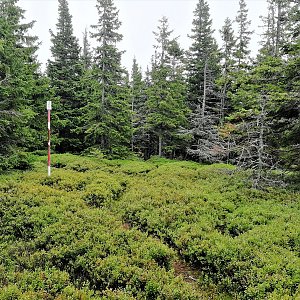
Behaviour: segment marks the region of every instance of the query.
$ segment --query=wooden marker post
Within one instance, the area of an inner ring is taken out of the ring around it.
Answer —
[[[51,142],[51,132],[50,127],[51,117],[52,103],[51,101],[47,101],[48,120],[48,176],[51,176],[51,146],[50,148]]]

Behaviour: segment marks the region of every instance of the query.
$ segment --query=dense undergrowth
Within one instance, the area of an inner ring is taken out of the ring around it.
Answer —
[[[0,176],[0,299],[157,299],[295,299],[300,298],[300,194],[277,189],[253,190],[241,173],[236,173],[233,167],[226,165],[201,166],[195,163],[153,159],[147,162],[135,161],[114,161],[69,155],[54,155],[52,177],[47,177],[45,171],[46,157],[35,157],[34,170],[26,172],[12,172]],[[178,270],[178,265],[186,263],[190,265],[190,271]]]

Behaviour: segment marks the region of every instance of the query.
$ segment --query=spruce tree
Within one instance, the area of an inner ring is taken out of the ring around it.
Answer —
[[[278,166],[279,156],[279,146],[278,142],[282,133],[280,128],[281,126],[275,118],[278,113],[279,103],[282,103],[288,96],[287,92],[284,86],[284,79],[282,76],[284,69],[284,63],[280,58],[268,56],[238,80],[233,88],[235,91],[232,95],[232,104],[234,109],[230,116],[230,119],[234,129],[232,133],[235,141],[235,146],[231,157],[236,158],[235,163],[243,167],[252,168],[256,186],[267,179],[268,171]]]
[[[230,87],[232,79],[232,73],[234,69],[235,61],[234,55],[234,51],[236,44],[236,40],[232,26],[232,21],[228,18],[226,18],[224,24],[224,25],[220,31],[221,37],[223,42],[221,50],[222,62],[222,75],[219,81],[221,92],[220,118],[220,123],[223,124],[225,117],[225,115],[229,105],[227,97],[227,93]]]
[[[276,82],[277,89],[283,89],[284,93],[284,97],[279,98],[271,111],[269,111],[269,116],[272,120],[271,128],[274,134],[270,138],[274,147],[281,150],[277,154],[277,159],[281,161],[286,167],[296,169],[299,164],[300,159],[299,154],[299,117],[300,113],[299,106],[299,85],[299,58],[300,48],[299,43],[300,29],[300,24],[299,3],[292,1],[276,0],[269,0],[269,8],[268,17],[264,19],[265,27],[265,31],[263,37],[262,46],[258,60],[259,66],[263,67],[270,73],[263,79],[266,86],[270,86],[270,74],[272,74],[272,83]],[[280,66],[275,66],[279,71],[272,73],[273,67],[272,63],[275,59],[280,62]]]
[[[289,18],[288,16],[290,8],[290,1],[286,0],[268,0],[268,13],[267,17],[261,17],[264,25],[264,29],[263,38],[261,42],[262,47],[260,51],[262,55],[281,56],[284,45],[288,42],[288,38]]]
[[[296,0],[291,0],[291,9],[290,9],[288,14],[289,26],[289,39],[290,43],[295,45],[296,47],[294,48],[297,48],[297,45],[299,45],[300,33],[300,3]]]
[[[254,33],[249,28],[251,24],[251,22],[248,18],[248,12],[247,5],[245,1],[246,0],[239,0],[239,10],[236,18],[235,21],[237,24],[238,28],[237,43],[236,48],[235,55],[237,62],[237,68],[240,70],[245,68],[250,58],[250,54],[251,52],[249,48],[249,44],[251,39],[251,35]]]
[[[261,16],[261,18],[263,22],[264,31],[262,35],[263,38],[261,42],[262,47],[260,50],[261,53],[265,55],[275,55],[276,49],[276,22],[275,18],[276,10],[276,6],[273,0],[268,0],[268,13],[267,17]]]
[[[285,88],[287,92],[287,96],[278,103],[279,108],[277,114],[273,116],[277,121],[277,129],[280,130],[279,147],[284,150],[282,154],[282,159],[287,167],[300,172],[300,70],[300,4],[296,1],[291,1],[291,6],[288,13],[289,29],[287,37],[289,42],[283,46],[283,54],[286,61],[285,67],[280,78],[284,78]]]
[[[93,75],[99,86],[99,97],[96,103],[91,103],[88,105],[93,105],[95,109],[91,111],[88,117],[89,128],[87,130],[88,138],[94,142],[95,146],[99,146],[103,151],[110,155],[121,155],[129,149],[131,133],[130,96],[130,92],[127,80],[127,75],[121,64],[121,58],[122,52],[118,50],[116,44],[122,40],[122,35],[118,33],[121,23],[118,18],[118,12],[112,0],[97,0],[97,6],[99,20],[97,25],[91,26],[94,30],[92,37],[97,41],[97,46],[94,50],[95,54],[94,60]]]
[[[145,100],[146,102],[146,85],[143,79],[141,68],[139,66],[136,59],[134,58],[132,67],[130,84],[131,90],[131,100],[132,122],[132,143],[131,147],[133,151],[143,154],[145,157],[146,144],[145,144],[147,135],[145,127],[146,111]]]
[[[188,150],[189,154],[196,159],[202,161],[212,161],[218,157],[221,150],[217,126],[219,122],[220,100],[215,81],[220,75],[220,55],[216,41],[213,36],[212,21],[210,16],[208,3],[204,0],[199,0],[196,8],[194,12],[194,18],[191,38],[193,42],[188,53],[187,69],[188,73],[188,102],[192,112],[190,116],[190,127],[188,131],[192,138],[191,145]]]
[[[214,31],[212,28],[212,21],[210,17],[209,6],[205,0],[199,0],[194,13],[192,33],[189,37],[192,39],[192,45],[188,52],[187,68],[188,74],[188,98],[189,106],[194,110],[200,103],[205,109],[205,105],[203,97],[204,91],[206,88],[204,85],[204,77],[208,75],[211,79],[211,84],[219,75],[219,64],[220,60],[217,43],[213,35]]]
[[[83,35],[83,40],[82,57],[83,65],[85,70],[87,70],[91,68],[92,66],[92,62],[93,58],[92,56],[91,47],[88,38],[88,32],[86,28],[85,31]]]
[[[80,109],[85,104],[77,98],[80,88],[80,82],[83,71],[83,67],[80,58],[80,49],[78,39],[73,35],[72,17],[70,13],[67,0],[59,0],[58,10],[59,14],[58,21],[56,25],[56,34],[51,31],[51,39],[52,45],[51,47],[52,59],[48,61],[47,69],[47,73],[51,81],[51,85],[55,90],[55,95],[58,99],[53,103],[54,111],[59,121],[57,128],[58,134],[58,143],[55,149],[60,152],[78,152],[84,149],[83,140],[83,136],[77,133],[77,128],[81,126],[79,122],[80,118]]]
[[[276,6],[277,15],[275,21],[276,19],[276,24],[275,45],[275,49],[274,53],[277,57],[279,55],[281,50],[285,43],[292,42],[292,41],[287,39],[289,23],[289,18],[288,14],[289,14],[291,0],[273,0],[273,1]]]
[[[156,138],[155,149],[157,146],[157,155],[163,156],[163,146],[166,151],[171,152],[176,149],[176,144],[172,136],[176,134],[181,126],[185,126],[186,120],[187,108],[185,102],[185,95],[186,89],[183,74],[183,68],[179,68],[183,58],[183,52],[175,39],[171,39],[172,30],[169,30],[168,21],[165,16],[159,21],[158,32],[154,32],[157,43],[155,47],[155,56],[154,54],[151,74],[151,84],[147,92],[148,97],[146,102],[147,110],[147,116],[146,120],[147,126],[150,131]]]
[[[22,19],[24,19],[24,10],[17,6],[17,0],[4,0],[0,2],[0,141],[0,155],[3,156],[11,154],[18,148],[28,150],[29,147],[32,151],[43,144],[41,131],[42,133],[41,115],[45,110],[45,96],[47,93],[48,85],[46,81],[42,79],[38,71],[39,66],[35,59],[36,45],[37,38],[29,34],[29,30],[33,27],[34,21],[26,24],[22,23]]]

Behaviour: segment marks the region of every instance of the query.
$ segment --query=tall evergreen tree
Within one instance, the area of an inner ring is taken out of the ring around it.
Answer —
[[[181,126],[185,125],[186,121],[187,108],[185,102],[185,84],[183,76],[183,68],[180,69],[180,62],[183,58],[183,52],[175,39],[171,39],[172,30],[169,30],[168,19],[164,17],[159,21],[158,32],[154,32],[157,43],[155,47],[155,54],[153,58],[153,63],[151,73],[151,84],[147,91],[148,98],[146,103],[147,109],[147,116],[146,120],[148,129],[156,137],[157,153],[161,157],[163,153],[163,147],[167,150],[174,150],[176,146],[172,137]]]
[[[261,54],[266,55],[278,56],[282,53],[283,47],[288,41],[288,36],[289,20],[288,16],[290,8],[290,0],[268,0],[268,13],[267,17],[261,17],[263,21],[264,25],[264,31],[263,35]]]
[[[210,16],[208,3],[204,0],[199,0],[194,15],[192,34],[190,37],[193,41],[192,45],[189,50],[187,66],[188,72],[188,102],[192,112],[190,119],[190,128],[188,132],[192,137],[191,145],[187,152],[198,160],[203,161],[207,160],[212,161],[218,156],[221,150],[218,132],[216,127],[219,122],[220,101],[215,83],[216,79],[220,76],[220,55],[216,41],[213,36],[212,21]]]
[[[217,43],[213,35],[214,31],[212,28],[212,21],[210,17],[209,6],[205,0],[199,0],[199,1],[194,12],[194,18],[193,22],[192,35],[188,36],[192,39],[192,45],[188,52],[187,68],[188,74],[188,102],[190,107],[194,109],[200,104],[204,109],[203,113],[204,113],[206,104],[203,96],[207,90],[207,86],[204,85],[205,78],[210,77],[212,83],[219,75],[219,64],[220,60]],[[206,80],[206,84],[208,84],[208,80]]]
[[[125,71],[121,65],[121,58],[122,52],[118,50],[116,44],[122,40],[122,35],[118,33],[121,23],[118,18],[118,12],[112,0],[97,0],[97,6],[99,20],[97,25],[91,26],[95,30],[91,36],[95,38],[98,45],[94,50],[95,54],[93,71],[94,77],[99,86],[99,97],[97,103],[92,103],[94,110],[90,112],[88,119],[89,127],[87,131],[88,137],[91,140],[104,151],[111,155],[117,155],[128,150],[130,144],[131,132],[130,99],[130,92]]]
[[[235,50],[237,40],[234,34],[233,28],[232,25],[232,21],[228,18],[226,18],[223,26],[220,32],[223,44],[221,50],[222,50],[223,66],[223,72],[227,74],[232,70],[235,63],[234,52],[234,48]]]
[[[132,67],[130,84],[131,88],[131,99],[132,121],[132,150],[145,155],[146,147],[147,134],[145,126],[146,114],[146,108],[145,104],[146,98],[146,85],[143,79],[141,68],[139,66],[136,59],[134,58]]]
[[[270,138],[277,149],[280,149],[278,160],[280,160],[287,167],[295,169],[299,164],[300,159],[299,154],[299,117],[300,113],[299,96],[299,62],[300,45],[299,47],[300,25],[299,3],[287,0],[270,0],[268,18],[264,18],[265,28],[265,32],[263,36],[262,47],[259,57],[259,65],[262,66],[271,74],[273,69],[271,62],[276,58],[281,64],[278,72],[272,76],[274,82],[276,82],[276,87],[284,90],[284,96],[279,99],[268,114],[273,121],[271,128],[274,134]],[[270,84],[270,77],[267,73],[263,79],[266,86]]]
[[[54,112],[57,111],[56,115],[59,119],[59,123],[57,127],[59,140],[55,150],[62,152],[71,151],[75,152],[83,150],[83,136],[76,133],[76,129],[81,125],[77,122],[80,120],[80,109],[85,104],[77,98],[80,87],[80,81],[83,71],[83,67],[80,58],[80,49],[78,39],[73,35],[72,17],[70,13],[67,0],[58,0],[59,4],[58,9],[59,14],[58,21],[56,25],[56,34],[51,31],[51,37],[52,45],[51,47],[52,59],[48,61],[47,69],[47,73],[55,90],[55,95],[59,98],[54,103]]]
[[[263,38],[261,42],[262,47],[260,51],[262,54],[269,55],[275,55],[276,43],[276,19],[275,21],[276,7],[273,0],[268,0],[268,13],[267,17],[261,16],[261,18],[263,22],[264,31],[262,35]]]
[[[254,171],[255,179],[255,185],[264,179],[262,175],[272,168],[277,167],[279,160],[279,141],[282,133],[275,117],[278,113],[279,103],[282,103],[289,96],[284,86],[284,79],[282,76],[284,69],[284,63],[280,58],[268,56],[248,72],[243,75],[235,84],[236,91],[232,96],[232,101],[234,109],[230,117],[234,130],[235,147],[234,148],[237,160],[235,162],[242,166],[250,168]]]
[[[222,75],[219,81],[219,83],[221,90],[221,94],[220,117],[220,122],[222,125],[224,121],[226,108],[228,108],[228,100],[227,94],[229,87],[230,89],[230,84],[232,80],[232,73],[234,69],[235,62],[234,54],[234,50],[236,46],[236,40],[232,26],[232,21],[228,18],[226,18],[224,24],[224,25],[220,31],[221,37],[223,42],[221,50],[222,62]]]
[[[40,135],[42,124],[38,123],[42,105],[42,112],[46,111],[43,103],[48,83],[42,80],[38,71],[39,66],[35,58],[35,53],[37,49],[36,42],[37,38],[30,35],[29,30],[33,27],[34,21],[26,24],[22,23],[22,19],[24,19],[24,10],[17,6],[17,0],[4,0],[0,2],[0,155],[4,156],[9,154],[17,148],[29,149],[35,149],[43,143]]]
[[[245,1],[246,0],[239,0],[239,10],[237,16],[235,20],[237,24],[238,28],[237,44],[236,48],[235,55],[237,61],[237,65],[238,69],[243,69],[247,64],[249,60],[251,51],[250,52],[249,45],[253,31],[250,31],[250,28],[251,22],[248,18],[248,12],[247,5]]]
[[[291,7],[288,13],[289,29],[288,38],[289,42],[284,45],[283,50],[284,57],[287,61],[283,73],[280,78],[284,77],[285,83],[285,88],[288,94],[288,95],[284,100],[279,103],[278,113],[274,116],[277,120],[277,129],[279,129],[281,133],[280,137],[280,147],[284,150],[283,159],[287,167],[300,171],[300,4],[296,1],[291,1]]]
[[[289,36],[291,44],[294,44],[299,45],[300,33],[300,3],[296,0],[291,0],[291,9],[290,9],[288,14],[289,26],[290,33]]]
[[[90,69],[92,66],[92,62],[93,58],[92,56],[91,47],[88,38],[88,32],[86,27],[84,34],[83,35],[83,44],[82,55],[83,65],[85,70]]]

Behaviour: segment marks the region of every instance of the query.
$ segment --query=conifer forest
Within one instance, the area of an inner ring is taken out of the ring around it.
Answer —
[[[157,28],[151,28],[155,39],[148,67],[145,71],[134,57],[130,71],[122,65],[122,56],[126,49],[120,49],[122,21],[119,17],[119,9],[113,0],[97,0],[95,8],[99,22],[85,29],[82,41],[74,35],[73,25],[76,21],[71,14],[68,0],[57,0],[58,20],[51,30],[51,54],[43,71],[37,57],[41,40],[30,33],[38,23],[25,21],[25,12],[16,0],[0,0],[0,300],[42,300],[155,299],[180,300],[215,299],[219,300],[242,299],[300,300],[300,4],[298,0],[263,0],[269,5],[266,14],[261,16],[262,32],[257,53],[251,53],[250,43],[255,33],[252,29],[246,0],[235,0],[239,4],[235,19],[226,18],[222,27],[214,31],[209,0],[197,0],[188,34],[191,43],[187,50],[182,47],[166,16],[157,21]],[[47,177],[47,116],[46,103],[52,100],[51,130],[52,174]]]

